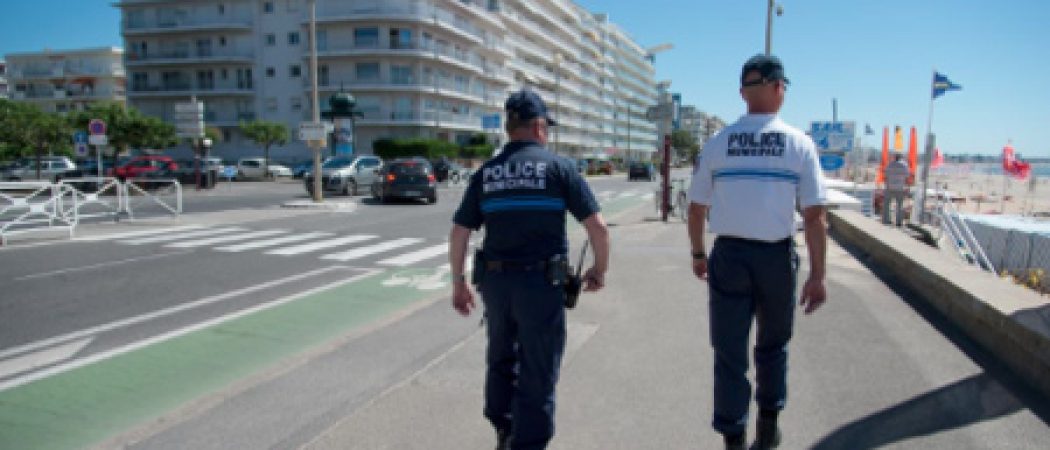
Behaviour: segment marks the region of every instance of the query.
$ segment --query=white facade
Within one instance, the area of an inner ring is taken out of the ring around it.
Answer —
[[[6,58],[7,94],[13,100],[36,104],[44,111],[61,113],[82,110],[90,103],[102,101],[125,102],[125,78],[123,64],[123,50],[107,47],[89,49],[7,54]]]
[[[6,63],[4,60],[0,60],[0,98],[5,99],[9,98],[9,91],[8,82],[6,76]]]
[[[356,121],[356,151],[370,154],[373,140],[388,137],[429,137],[464,143],[478,132],[505,142],[502,129],[482,129],[482,117],[499,113],[509,92],[527,85],[541,93],[562,125],[551,137],[551,146],[561,153],[579,155],[600,152],[616,153],[629,158],[656,150],[656,127],[644,119],[646,109],[655,103],[654,71],[645,51],[616,26],[566,0],[317,0],[318,72],[322,108],[327,110],[327,98],[343,88],[354,96],[363,117]],[[117,4],[122,9],[130,104],[148,114],[173,121],[175,103],[186,102],[192,94],[205,102],[207,125],[222,128],[225,139],[214,150],[229,157],[254,155],[258,150],[235,131],[239,121],[258,119],[284,122],[293,130],[310,116],[308,1],[302,0],[124,0]],[[310,156],[300,141],[273,151],[278,158],[303,159]]]

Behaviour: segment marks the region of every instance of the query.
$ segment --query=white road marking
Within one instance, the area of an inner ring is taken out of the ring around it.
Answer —
[[[63,269],[40,273],[33,274],[20,277],[13,279],[19,281],[46,277],[59,274],[90,270],[94,269],[147,260],[170,256],[180,255],[190,253],[186,251],[175,252],[156,254],[146,256],[113,261],[78,267]]]
[[[612,197],[615,193],[616,192],[612,191],[606,190],[608,191],[603,191],[598,194],[597,193],[597,197],[606,199]]]
[[[438,256],[447,253],[449,244],[444,243],[394,257],[382,260],[377,263],[381,265],[399,266],[402,267],[417,262]]]
[[[121,243],[136,245],[151,243],[166,242],[182,240],[191,238],[244,231],[246,229],[239,227],[230,227],[226,228],[210,229],[168,235],[129,240]]]
[[[639,192],[637,191],[631,190],[633,191],[627,191],[623,192],[618,195],[618,198],[625,198],[634,196],[639,194]]]
[[[417,238],[401,238],[369,246],[357,248],[344,252],[325,255],[321,257],[321,259],[341,261],[347,261],[382,252],[422,242],[424,240]]]
[[[278,245],[331,236],[331,233],[317,232],[301,234],[281,237],[267,240],[257,241],[234,245],[214,248],[214,250],[226,252],[236,252],[274,246]]]
[[[210,327],[258,312],[273,308],[343,284],[356,281],[383,271],[379,270],[371,270],[358,275],[289,296],[241,310],[203,322],[175,330],[127,345],[55,366],[17,378],[0,383],[0,392],[101,361],[195,332]],[[342,269],[350,269],[346,267],[330,267]]]
[[[206,239],[178,242],[166,245],[166,247],[181,248],[189,248],[207,246],[222,243],[237,241],[241,241],[255,238],[271,236],[276,234],[287,233],[287,230],[265,230],[241,234],[229,235],[210,238]]]
[[[140,237],[180,231],[184,231],[202,228],[202,225],[186,225],[184,226],[170,227],[166,228],[147,230],[143,230],[128,232],[94,236],[78,237],[73,240],[78,241],[94,241],[109,240]]]
[[[345,237],[329,240],[289,247],[282,248],[266,252],[266,254],[283,255],[296,255],[300,254],[337,246],[354,243],[376,238],[378,236],[372,235],[353,235]]]
[[[0,351],[0,359],[69,341],[94,335],[119,328],[144,322],[194,308],[208,305],[239,296],[265,290],[283,284],[307,278],[323,273],[348,268],[341,266],[331,266],[279,279],[205,298],[189,302],[182,303],[169,308],[127,318],[78,331],[7,349]]]
[[[655,194],[651,192],[646,194],[645,194],[642,196],[643,200],[647,200],[645,201],[652,200],[655,196]]]
[[[26,372],[42,366],[50,365],[56,363],[69,359],[93,341],[93,337],[84,339],[51,348],[38,352],[26,354],[18,357],[4,360],[0,360],[0,379],[6,378],[12,375]]]

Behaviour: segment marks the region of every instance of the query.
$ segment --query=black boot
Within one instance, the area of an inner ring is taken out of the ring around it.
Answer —
[[[745,450],[746,440],[746,434],[743,433],[735,436],[724,435],[725,449],[728,450]]]
[[[777,424],[775,412],[771,417],[763,417],[761,414],[757,421],[757,429],[756,438],[751,448],[753,450],[765,450],[777,448],[781,441],[781,432]]]
[[[511,450],[511,435],[509,430],[496,430],[497,438],[496,436],[497,441],[496,450]]]

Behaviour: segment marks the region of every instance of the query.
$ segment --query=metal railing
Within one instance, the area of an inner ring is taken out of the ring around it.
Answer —
[[[974,264],[986,271],[994,271],[995,267],[991,263],[983,249],[981,244],[975,237],[967,223],[960,216],[952,201],[952,197],[945,192],[939,192],[936,214],[940,220],[942,233],[946,233],[961,257],[969,263]],[[888,206],[884,204],[884,208]]]
[[[69,193],[70,188],[65,185],[47,182],[0,182],[0,245],[6,245],[7,239],[10,235],[43,230],[66,230],[71,238],[78,219],[76,215],[76,197],[72,195],[69,201],[74,204],[71,210],[63,207],[64,199]]]

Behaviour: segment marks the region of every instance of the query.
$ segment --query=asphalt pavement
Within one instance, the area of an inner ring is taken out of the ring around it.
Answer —
[[[443,187],[438,205],[404,203],[380,205],[358,196],[351,211],[316,211],[279,207],[306,194],[294,183],[232,183],[228,191],[186,192],[187,215],[85,225],[74,240],[33,239],[0,250],[0,448],[381,448],[430,449],[491,448],[494,437],[481,416],[484,341],[478,316],[462,319],[448,307],[447,233],[451,214],[462,191]],[[800,315],[791,349],[789,408],[782,414],[786,448],[1042,448],[1050,436],[1048,404],[946,322],[839,245],[829,247],[829,304],[811,316]],[[584,295],[579,308],[569,313],[569,344],[559,385],[558,430],[551,449],[719,448],[720,440],[710,428],[712,361],[707,335],[706,286],[691,276],[684,223],[656,221],[651,192],[656,185],[604,177],[591,180],[613,229],[613,262],[605,291]],[[572,227],[574,244],[583,240],[579,227]]]

